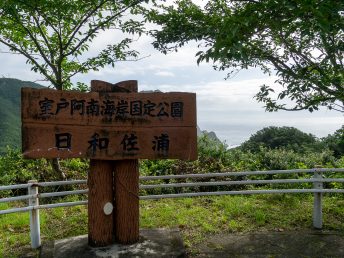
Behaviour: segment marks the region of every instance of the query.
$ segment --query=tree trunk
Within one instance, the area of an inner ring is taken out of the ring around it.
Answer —
[[[58,175],[60,180],[64,181],[68,179],[67,178],[65,174],[62,170],[60,165],[59,158],[55,158],[51,160],[51,165],[54,172],[54,174]],[[63,89],[63,85],[61,81],[60,83],[53,83],[53,84],[56,89],[57,90],[61,90]]]
[[[53,170],[55,174],[59,176],[59,179],[63,181],[67,179],[67,178],[65,174],[62,170],[60,165],[59,160],[58,158],[55,158],[51,160],[51,165]]]

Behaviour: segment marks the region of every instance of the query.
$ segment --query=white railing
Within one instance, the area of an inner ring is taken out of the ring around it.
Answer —
[[[328,182],[333,182],[344,183],[344,178],[324,178],[324,173],[333,172],[344,172],[344,168],[316,168],[314,169],[279,170],[263,171],[229,172],[218,173],[196,174],[170,175],[160,176],[144,176],[140,177],[140,181],[146,181],[174,179],[216,178],[217,177],[230,177],[264,175],[310,173],[314,175],[310,178],[292,179],[250,180],[241,180],[221,181],[201,182],[158,184],[141,184],[139,189],[172,188],[190,187],[201,186],[219,186],[242,185],[290,184],[312,183],[312,188],[302,189],[266,189],[226,191],[202,192],[193,192],[173,194],[165,194],[140,196],[141,200],[154,199],[204,196],[231,195],[266,194],[297,193],[314,193],[313,220],[313,228],[322,229],[322,193],[344,193],[344,189],[323,189],[323,183]],[[43,193],[38,192],[39,187],[58,186],[76,184],[87,184],[86,180],[61,181],[51,182],[39,182],[32,180],[25,184],[4,186],[0,186],[0,191],[22,189],[27,189],[28,194],[23,196],[9,197],[0,199],[0,203],[17,201],[28,200],[28,207],[13,208],[4,210],[0,210],[0,214],[30,211],[30,224],[31,246],[36,249],[41,245],[40,232],[39,209],[73,206],[87,204],[87,200],[81,201],[57,203],[40,205],[38,200],[41,198],[83,194],[88,194],[88,189],[80,190]]]

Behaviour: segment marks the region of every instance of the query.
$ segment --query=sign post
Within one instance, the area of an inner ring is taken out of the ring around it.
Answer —
[[[22,144],[24,158],[90,158],[90,171],[88,176],[89,198],[88,208],[89,234],[89,246],[105,246],[111,244],[114,240],[119,243],[126,244],[137,242],[139,238],[139,182],[138,159],[176,159],[193,160],[197,159],[196,104],[196,97],[194,93],[137,93],[137,81],[126,81],[115,84],[99,81],[91,81],[91,93],[83,93],[75,91],[60,91],[48,89],[40,89],[22,88]]]
[[[102,196],[93,195],[94,206],[89,207],[89,244],[93,246],[97,246],[96,241],[102,241],[103,237],[106,241],[101,244],[108,245],[112,243],[112,237],[115,237],[115,241],[122,244],[136,243],[139,239],[139,202],[138,191],[139,181],[138,160],[121,160],[113,161],[91,160],[90,167],[90,173],[88,179],[89,189],[95,192],[100,189],[105,185],[107,190],[111,187],[111,192]],[[101,81],[91,81],[91,91],[103,93],[108,92],[137,92],[137,81],[126,81],[116,84],[112,84]],[[104,230],[99,230],[99,225],[98,221],[102,221],[102,218],[98,218],[96,214],[100,213],[100,217],[104,217],[101,205],[99,205],[99,199],[104,198],[103,204],[111,197],[111,201],[106,203],[113,204],[114,211],[106,217],[102,226]],[[104,173],[103,179],[99,179],[98,173]],[[102,171],[98,170],[103,167]],[[96,231],[96,234],[91,233]],[[106,233],[101,234],[103,231]],[[89,198],[90,201],[90,193]]]
[[[88,176],[88,186],[89,190],[88,197],[88,242],[90,246],[98,247],[110,245],[113,241],[113,234],[112,230],[113,226],[113,212],[107,214],[104,212],[104,208],[108,203],[113,206],[113,167],[112,162],[107,160],[98,160],[90,159],[90,170]]]

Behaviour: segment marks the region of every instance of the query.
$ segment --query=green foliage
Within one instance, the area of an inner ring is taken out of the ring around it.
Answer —
[[[31,160],[22,158],[22,154],[17,150],[8,148],[6,154],[0,157],[0,185],[20,184],[24,184],[28,182],[28,180],[36,179],[40,179],[45,175],[51,173],[49,170],[50,166],[48,165],[46,160],[41,159]]]
[[[256,96],[257,100],[263,102],[268,111],[285,110],[316,110],[322,105],[343,112],[344,92],[343,59],[344,15],[343,17],[344,2],[335,0],[322,1],[318,0],[301,1],[289,0],[270,0],[262,1],[240,0],[210,0],[198,5],[191,0],[178,0],[173,6],[166,6],[162,5],[146,12],[149,20],[159,25],[161,29],[152,31],[152,35],[156,38],[154,46],[165,53],[171,50],[176,50],[188,42],[194,40],[200,42],[197,63],[213,61],[215,69],[234,71],[251,67],[258,67],[265,73],[278,75],[276,83],[281,86],[279,91],[275,92],[271,86],[263,85]]]
[[[344,126],[343,126],[331,135],[329,135],[321,140],[323,141],[323,142],[325,146],[326,146],[331,150],[333,151],[335,157],[339,157],[344,156]]]
[[[4,78],[0,78],[0,102],[2,103],[2,107],[6,107],[0,109],[0,155],[6,152],[6,146],[17,148],[21,147],[21,140],[20,117],[20,92],[22,87],[28,87],[39,88],[43,87],[35,83],[22,81],[14,79]]]
[[[1,138],[0,145],[0,155],[6,151],[6,146],[19,147],[21,143],[20,120],[19,111],[9,100],[5,99],[0,96],[0,101],[5,108],[0,108],[0,140]]]
[[[343,163],[342,159],[338,159],[334,157],[332,151],[325,148],[319,149],[314,148],[319,145],[314,136],[304,133],[294,128],[282,127],[283,128],[268,127],[256,133],[246,142],[240,147],[233,149],[228,149],[227,145],[204,136],[198,138],[198,158],[195,162],[190,162],[171,160],[160,160],[156,161],[148,160],[141,161],[141,165],[140,170],[143,175],[160,175],[179,174],[206,173],[228,171],[282,170],[291,169],[313,168],[318,165],[326,167],[340,167]]]
[[[0,257],[19,257],[18,252],[18,248],[22,252],[26,254],[31,254],[36,253],[31,250],[30,241],[29,213],[16,213],[4,215],[0,215]],[[12,207],[6,203],[0,203],[0,210],[5,209],[9,209]]]
[[[129,0],[118,1],[102,0],[75,1],[55,0],[28,1],[6,0],[0,2],[0,43],[4,44],[12,52],[24,56],[34,72],[38,72],[57,89],[70,89],[72,85],[70,80],[75,74],[95,71],[107,65],[114,65],[117,61],[137,58],[138,53],[128,48],[133,39],[124,37],[116,42],[112,42],[95,54],[91,52],[90,44],[101,32],[112,29],[128,34],[135,33],[142,34],[142,21],[136,21],[128,17],[129,13],[133,16],[139,12],[139,4],[143,1]]]
[[[206,136],[202,136],[204,137],[199,137],[198,142],[198,158],[197,165],[207,171],[212,172],[220,171],[227,167],[229,162],[230,157],[228,151],[228,145],[219,141]]]
[[[30,180],[36,180],[41,182],[48,181],[56,181],[60,180],[59,176],[53,171],[50,165],[50,161],[45,159],[24,159],[21,153],[18,149],[7,148],[7,150],[0,158],[0,185],[25,184]],[[61,161],[61,167],[68,180],[77,179],[86,179],[89,166],[88,160],[74,159],[70,159]],[[18,195],[26,193],[26,188],[22,190],[4,191],[0,192],[0,197],[11,195],[11,194]],[[47,187],[41,189],[40,192],[44,192],[55,191],[54,187],[51,188]]]
[[[89,160],[87,159],[74,158],[72,159],[61,160],[61,166],[62,168],[65,172],[66,176],[69,180],[74,179],[87,179],[87,174],[89,170]]]
[[[309,168],[313,168],[318,165],[321,165],[325,167],[339,167],[341,163],[333,156],[331,151],[325,150],[321,152],[310,152],[302,154],[301,153],[297,153],[292,150],[280,149],[269,149],[260,147],[260,149],[254,153],[250,152],[245,152],[239,149],[230,150],[231,158],[230,169],[236,171],[244,171],[267,170],[301,169]]]
[[[177,162],[174,160],[140,160],[140,174],[146,176],[156,176],[172,174],[172,170],[171,172],[172,166]]]
[[[83,206],[79,206],[75,207],[47,209],[40,210],[40,223],[41,235],[43,243],[46,241],[60,239],[72,236],[87,234],[87,208]],[[39,250],[31,248],[30,241],[30,233],[29,212],[17,213],[2,215],[0,217],[0,257],[39,257]],[[11,207],[6,204],[0,204],[0,209],[10,209]],[[65,198],[64,201],[71,201],[70,198]],[[19,202],[13,205],[14,207],[21,204]]]
[[[204,136],[198,137],[198,159],[193,162],[189,162],[174,160],[159,160],[155,161],[151,160],[145,160],[141,161],[140,166],[140,170],[143,175],[165,175],[174,174],[197,173],[203,173],[206,171],[211,172],[220,171],[224,169],[228,164],[229,158],[229,154],[227,151],[227,145],[215,139],[211,138],[206,135],[202,135]]]
[[[231,161],[230,154],[227,150],[227,145],[213,138],[209,137],[205,134],[198,138],[198,159],[192,162],[177,160],[159,160],[155,161],[149,160],[144,160],[140,162],[140,172],[144,175],[173,175],[190,174],[205,173],[220,172],[227,168]],[[197,181],[209,181],[209,178],[198,178],[200,179],[189,180],[185,179],[144,181],[143,183],[147,184],[170,183],[179,183]],[[148,189],[142,192],[142,194],[179,193],[187,190],[180,188],[166,188],[164,189]],[[193,190],[200,191],[208,191],[226,189],[223,187],[197,187]]]
[[[240,146],[242,150],[247,151],[254,152],[259,151],[260,146],[271,149],[275,149],[282,148],[296,152],[304,152],[309,149],[313,150],[313,151],[317,149],[317,141],[316,137],[310,134],[305,133],[293,127],[279,127],[271,126],[262,129],[251,136],[249,140],[245,142]]]

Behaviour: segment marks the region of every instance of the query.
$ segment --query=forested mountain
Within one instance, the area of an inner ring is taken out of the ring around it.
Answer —
[[[19,79],[5,78],[0,78],[0,154],[6,150],[7,145],[14,147],[20,147],[21,141],[21,129],[20,101],[21,103],[20,91],[22,87],[42,88],[43,86],[32,82],[17,80]]]

